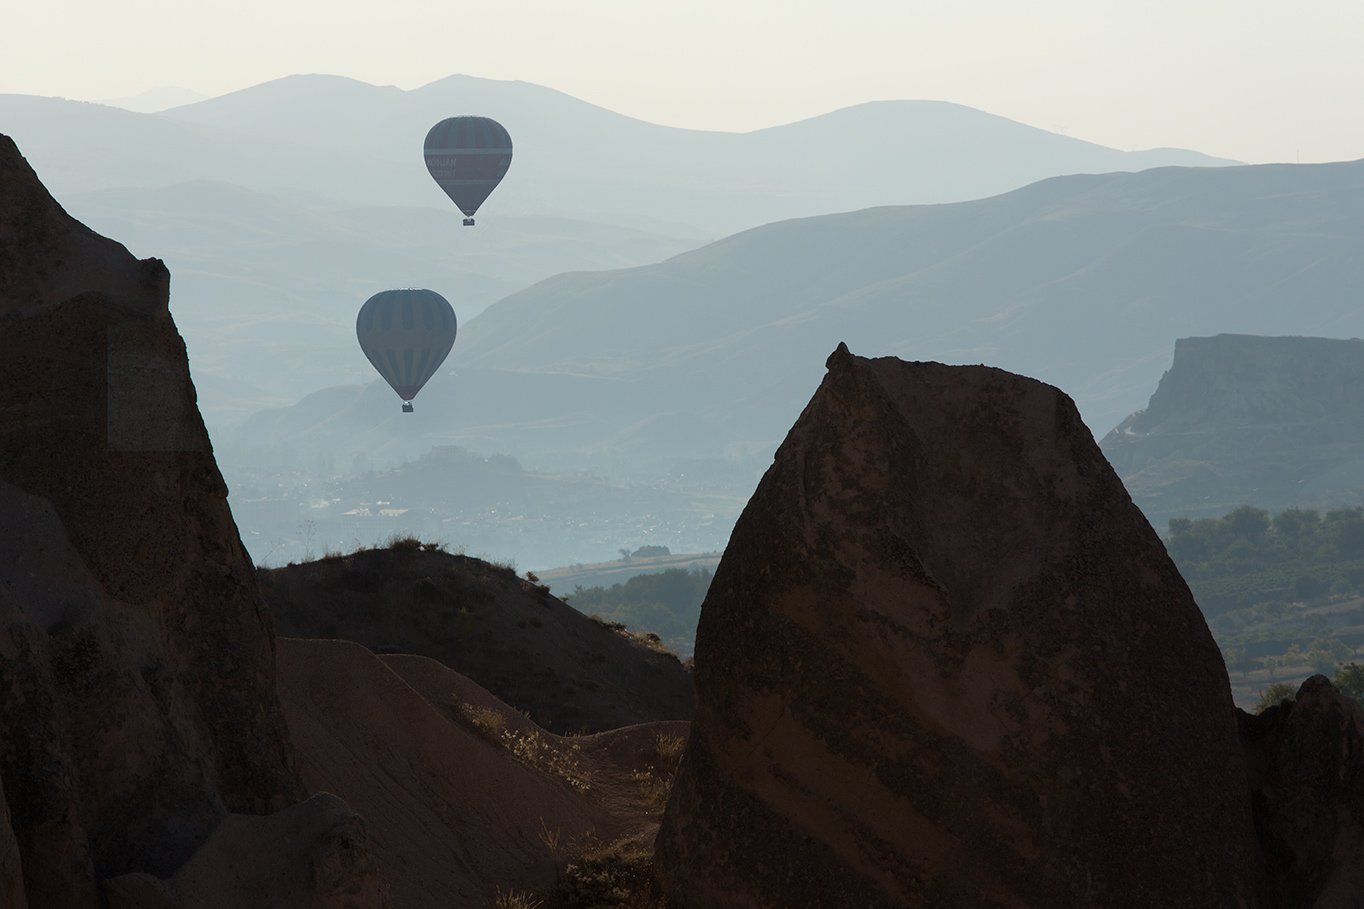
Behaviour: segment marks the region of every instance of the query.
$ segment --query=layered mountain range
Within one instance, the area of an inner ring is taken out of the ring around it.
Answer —
[[[161,255],[177,277],[177,315],[191,352],[205,415],[213,432],[265,407],[288,403],[317,388],[372,376],[353,344],[354,313],[370,294],[391,287],[429,287],[446,295],[463,321],[497,300],[554,274],[653,263],[727,233],[779,219],[895,203],[952,201],[986,196],[1055,174],[1139,169],[1158,165],[1228,163],[1183,150],[1124,152],[1065,137],[964,107],[936,102],[879,102],[745,135],[681,129],[634,120],[538,85],[454,76],[408,92],[328,75],[292,76],[155,114],[52,98],[0,94],[0,124],[19,141],[48,184],[86,224],[122,239],[138,255]],[[460,112],[485,114],[503,121],[516,143],[513,167],[471,231],[429,177],[422,162],[421,140],[435,121]]]
[[[516,149],[510,176],[489,203],[488,215],[554,215],[620,223],[686,224],[715,233],[728,232],[779,219],[890,203],[951,201],[989,195],[1060,173],[1132,170],[1175,164],[1231,163],[1186,150],[1120,151],[1028,126],[960,105],[930,101],[873,102],[786,125],[741,134],[682,129],[639,121],[535,84],[453,76],[410,91],[333,76],[300,74],[150,115],[58,99],[0,95],[0,115],[56,190],[62,194],[117,186],[145,188],[209,177],[268,192],[309,193],[358,205],[430,205],[441,198],[421,166],[421,140],[433,122],[459,113],[492,116],[509,129]],[[101,135],[98,149],[71,140],[73,127]],[[100,167],[86,167],[96,153]]]
[[[240,443],[344,453],[360,449],[394,458],[413,456],[437,441],[561,462],[599,465],[665,463],[679,457],[746,458],[763,463],[819,379],[810,363],[839,338],[873,353],[952,363],[992,362],[1055,383],[1073,395],[1090,429],[1101,435],[1145,403],[1178,337],[1222,332],[1364,336],[1364,314],[1354,293],[1364,276],[1364,162],[1340,164],[1158,169],[1139,173],[1054,178],[993,198],[947,205],[882,208],[765,225],[648,267],[555,277],[501,301],[467,325],[452,357],[453,368],[420,406],[424,424],[411,431],[381,387],[320,392],[287,409],[259,414],[242,426]]]

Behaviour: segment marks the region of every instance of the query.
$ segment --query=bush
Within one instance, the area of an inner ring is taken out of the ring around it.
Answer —
[[[1270,707],[1276,706],[1282,702],[1294,700],[1299,686],[1284,682],[1272,683],[1266,688],[1261,690],[1259,698],[1253,712],[1258,715],[1262,713]]]
[[[1341,666],[1332,680],[1334,685],[1343,694],[1364,706],[1364,665],[1352,662],[1348,662]]]
[[[385,544],[387,548],[394,551],[419,551],[423,546],[422,541],[418,538],[410,534],[395,534],[389,537]]]

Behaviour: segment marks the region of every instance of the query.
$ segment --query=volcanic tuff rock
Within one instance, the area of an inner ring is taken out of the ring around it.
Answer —
[[[1214,516],[1246,503],[1274,509],[1293,507],[1337,507],[1364,502],[1364,340],[1222,335],[1177,340],[1172,368],[1163,375],[1147,409],[1131,415],[1099,443],[1137,503],[1155,523],[1176,516]]]
[[[349,639],[379,652],[427,656],[472,679],[509,704],[524,711],[542,728],[560,734],[600,731],[650,721],[691,719],[692,680],[676,656],[648,643],[647,637],[627,634],[581,614],[537,584],[518,578],[514,571],[473,558],[422,549],[414,543],[405,547],[371,550],[260,572],[261,585],[282,636]]]
[[[5,905],[78,909],[99,905],[98,882],[129,873],[168,878],[233,813],[262,814],[285,808],[304,794],[291,759],[283,716],[275,694],[272,630],[249,560],[240,542],[195,401],[184,347],[168,311],[169,276],[159,260],[136,261],[123,247],[86,229],[61,211],[8,138],[0,135],[0,777],[9,819],[0,811],[0,886]],[[22,871],[23,896],[15,884],[11,829]]]
[[[1263,848],[1274,906],[1334,909],[1360,906],[1364,899],[1364,714],[1357,703],[1342,694],[1323,676],[1312,676],[1302,684],[1295,699],[1270,708],[1258,717],[1238,711],[1241,738],[1246,752],[1256,825]]]
[[[697,707],[692,732],[657,843],[656,869],[665,892],[681,907],[1198,907],[1260,906],[1257,849],[1228,685],[1220,655],[1182,579],[1096,446],[1069,398],[1051,386],[995,369],[855,358],[840,344],[819,389],[782,445],[734,531],[702,611],[695,656]]]
[[[110,909],[243,909],[247,907],[298,907],[302,909],[372,909],[389,906],[370,845],[367,823],[340,798],[323,792],[269,816],[231,815],[223,821],[200,850],[167,882],[139,872],[112,879],[104,885]]]

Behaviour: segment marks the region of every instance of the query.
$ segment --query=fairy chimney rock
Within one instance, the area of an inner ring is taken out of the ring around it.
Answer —
[[[840,344],[820,387],[781,447],[736,527],[703,607],[696,648],[697,716],[657,843],[656,871],[665,893],[681,907],[819,906],[824,907],[1199,907],[1260,905],[1257,849],[1223,661],[1183,580],[1101,454],[1070,399],[1052,386],[995,369],[856,357]]]
[[[169,273],[158,259],[140,260],[74,220],[52,199],[9,137],[0,136],[0,792],[0,902],[81,909],[102,904],[101,882],[126,873],[168,877],[233,813],[262,814],[282,809],[303,798],[274,684],[274,650],[269,615],[227,505],[226,491],[195,403],[185,349],[168,310]]]

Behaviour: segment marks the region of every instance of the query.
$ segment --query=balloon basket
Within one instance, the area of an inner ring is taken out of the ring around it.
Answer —
[[[463,218],[463,226],[474,226],[475,222],[473,218]]]
[[[410,413],[414,412],[414,406],[410,403],[404,403],[402,406],[402,413]]]

